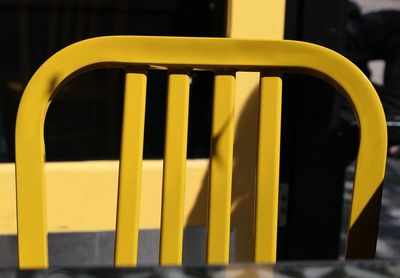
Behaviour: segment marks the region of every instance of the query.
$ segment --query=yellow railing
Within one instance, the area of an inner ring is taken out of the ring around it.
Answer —
[[[50,102],[62,85],[81,72],[104,67],[122,67],[126,69],[126,100],[125,112],[123,137],[120,166],[118,216],[118,227],[116,241],[116,265],[135,265],[138,227],[141,158],[143,131],[143,114],[145,71],[148,67],[156,66],[170,70],[169,85],[164,170],[160,264],[180,264],[183,226],[188,96],[188,70],[210,70],[215,72],[215,84],[213,116],[212,149],[210,172],[208,245],[207,259],[209,263],[228,263],[232,167],[233,159],[233,143],[234,71],[261,71],[260,122],[258,152],[255,251],[255,262],[274,262],[276,257],[277,201],[279,168],[280,100],[280,75],[285,71],[307,73],[324,79],[340,88],[353,106],[359,122],[361,139],[357,165],[350,222],[347,254],[351,254],[358,244],[356,239],[362,237],[358,220],[372,214],[369,204],[383,181],[386,156],[386,128],[383,110],[374,88],[360,70],[342,56],[328,49],[307,43],[290,41],[267,41],[223,39],[114,36],[95,38],[76,43],[58,52],[42,65],[29,82],[22,98],[17,116],[16,137],[16,162],[19,262],[21,268],[42,268],[48,266],[46,211],[44,167],[44,144],[43,135],[45,115]],[[134,142],[133,150],[127,142]],[[371,250],[366,250],[367,256],[371,254]],[[130,191],[128,196],[120,196]],[[270,167],[269,172],[263,167]]]

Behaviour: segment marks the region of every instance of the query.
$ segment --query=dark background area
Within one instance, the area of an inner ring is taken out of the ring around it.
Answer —
[[[344,101],[340,94],[324,82],[309,77],[297,75],[285,75],[284,81],[282,142],[281,161],[281,182],[287,182],[289,186],[287,226],[280,229],[278,258],[296,260],[321,259],[334,259],[339,257],[339,248],[344,176],[347,158],[345,137],[344,136],[345,124],[341,118],[341,111]],[[311,0],[287,0],[285,30],[285,38],[311,42],[328,47],[339,52],[344,53],[345,40],[346,0],[325,1]]]
[[[91,37],[107,35],[137,35],[223,37],[225,33],[225,1],[220,0],[198,1],[182,1],[178,0],[160,1],[155,0],[141,1],[42,1],[0,1],[0,24],[4,40],[2,44],[2,62],[0,66],[0,111],[3,136],[1,161],[14,161],[14,131],[16,111],[23,89],[34,72],[44,61],[58,50],[72,43]],[[107,69],[83,74],[68,84],[59,94],[49,109],[45,127],[46,153],[46,161],[90,160],[97,159],[118,159],[119,149],[124,78],[124,71]],[[189,142],[188,157],[197,157],[206,156],[209,151],[212,73],[197,72],[192,75],[190,103],[195,103],[190,110]],[[149,73],[146,120],[144,154],[145,158],[161,158],[163,151],[163,130],[165,108],[167,72],[154,70]]]

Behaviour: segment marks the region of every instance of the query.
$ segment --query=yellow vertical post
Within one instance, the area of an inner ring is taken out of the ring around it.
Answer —
[[[48,267],[47,223],[46,194],[44,171],[44,164],[45,160],[44,149],[44,118],[50,102],[45,98],[39,99],[38,98],[30,99],[24,95],[21,100],[17,117],[16,128],[16,168],[17,218],[19,269],[42,269]],[[40,86],[32,86],[32,90],[41,90]]]
[[[256,170],[257,149],[258,109],[258,95],[259,74],[248,72],[237,72],[236,77],[236,121],[232,199],[233,206],[232,219],[232,223],[235,228],[236,245],[235,246],[235,261],[250,261],[254,259],[254,251],[251,243],[254,232],[253,228],[254,220],[254,196],[256,184],[256,178],[254,174]],[[228,0],[228,9],[227,37],[236,38],[265,39],[283,39],[284,32],[285,10],[286,0]]]
[[[235,76],[228,74],[216,74],[215,78],[213,110],[212,133],[212,151],[210,175],[209,206],[208,226],[207,249],[207,263],[212,264],[229,264],[230,219],[231,201],[232,172],[234,121],[235,89]]]
[[[159,260],[161,265],[180,265],[182,261],[183,228],[184,214],[185,179],[186,169],[187,138],[188,124],[189,96],[189,78],[188,74],[171,73],[169,76],[167,109],[164,159],[163,182],[162,211],[161,227],[160,256]]]
[[[137,262],[138,234],[141,182],[144,132],[144,126],[146,99],[146,76],[145,72],[127,72],[126,75],[122,133],[118,191],[117,218],[115,246],[115,266],[135,266]]]
[[[257,174],[255,226],[255,262],[260,263],[276,263],[278,210],[279,168],[280,148],[281,113],[282,93],[281,95],[282,82],[279,77],[266,76],[262,76],[261,81],[259,103],[259,125]]]

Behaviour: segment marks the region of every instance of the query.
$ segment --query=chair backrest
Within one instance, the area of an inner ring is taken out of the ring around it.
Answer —
[[[207,243],[207,262],[211,264],[228,264],[233,144],[233,122],[236,71],[260,71],[260,98],[258,152],[255,242],[255,262],[275,262],[276,250],[280,139],[281,85],[280,75],[285,71],[305,73],[324,79],[341,90],[354,108],[360,128],[360,143],[356,171],[346,253],[347,258],[374,257],[379,215],[379,200],[385,168],[387,141],[385,119],[382,107],[374,88],[360,70],[342,56],[328,49],[307,43],[290,41],[266,41],[226,39],[113,36],[94,38],[76,43],[58,52],[43,64],[34,75],[25,89],[18,111],[16,129],[16,163],[19,264],[20,268],[44,268],[48,266],[44,166],[45,161],[44,124],[46,112],[52,99],[62,86],[78,74],[89,70],[106,67],[125,68],[126,72],[123,126],[121,148],[115,252],[115,266],[134,266],[136,262],[138,241],[138,223],[146,89],[146,71],[150,66],[169,70],[168,96],[165,145],[160,256],[160,265],[180,265],[182,260],[183,214],[189,95],[189,74],[191,70],[210,70],[215,72],[210,177],[208,230]]]

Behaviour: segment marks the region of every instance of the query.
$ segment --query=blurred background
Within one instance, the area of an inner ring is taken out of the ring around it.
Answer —
[[[281,203],[278,251],[279,260],[333,259],[343,257],[343,239],[350,199],[358,137],[355,119],[348,104],[332,87],[317,79],[295,74],[286,74],[284,78],[281,168]],[[1,57],[0,70],[0,160],[5,164],[14,162],[14,131],[16,114],[19,101],[27,82],[40,65],[50,56],[67,45],[91,37],[109,35],[138,35],[216,37],[227,37],[229,0],[148,0],[144,1],[112,0],[85,1],[69,0],[0,0]],[[333,49],[346,56],[362,69],[374,84],[383,103],[388,122],[390,149],[383,199],[377,258],[399,258],[400,252],[400,170],[400,0],[328,0],[286,0],[285,7],[284,38],[313,42]],[[64,87],[50,107],[45,125],[46,161],[118,160],[119,155],[124,78],[124,70],[104,69],[82,74]],[[205,158],[209,157],[213,75],[209,72],[194,72],[191,76],[188,151],[188,158]],[[167,76],[167,72],[152,69],[149,73],[145,130],[144,159],[162,159]],[[110,265],[113,245],[111,232],[94,237],[86,234],[82,240],[94,243],[87,248],[93,250],[101,244],[100,255],[89,261],[78,260],[80,248],[70,249],[68,264]],[[0,266],[16,266],[16,236],[0,232]],[[54,244],[53,254],[59,252],[66,244],[59,235],[50,235],[50,244]],[[62,255],[59,262],[54,258],[53,264],[62,265]]]

